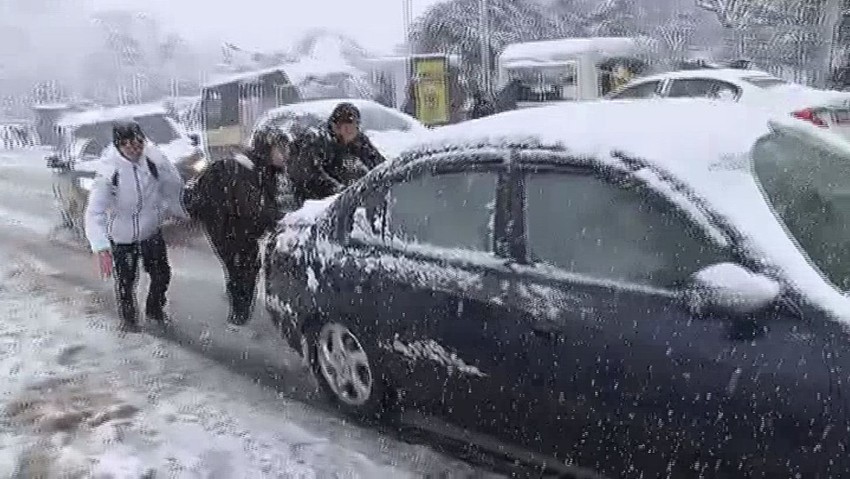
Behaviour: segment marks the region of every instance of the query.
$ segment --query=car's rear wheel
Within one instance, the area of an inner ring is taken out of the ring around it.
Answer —
[[[388,381],[381,368],[380,351],[358,330],[354,324],[344,319],[335,319],[315,322],[308,327],[306,338],[310,357],[310,365],[324,395],[343,412],[365,419],[387,419],[394,411],[394,402],[389,394]]]

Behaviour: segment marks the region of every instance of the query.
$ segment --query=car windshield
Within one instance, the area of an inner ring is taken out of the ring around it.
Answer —
[[[380,132],[391,131],[401,131],[405,132],[410,131],[413,127],[410,121],[398,114],[396,114],[379,107],[365,106],[360,107],[361,115],[361,126],[364,131],[376,131]],[[307,113],[287,111],[274,119],[270,122],[273,126],[287,130],[296,124],[308,127],[321,126],[325,124],[330,113],[326,116],[322,116],[312,113]]]
[[[843,152],[788,136],[775,134],[759,142],[753,151],[754,170],[765,196],[790,233],[815,266],[837,287],[843,291],[850,291],[850,150]]]
[[[146,115],[133,118],[138,123],[148,138],[155,144],[167,144],[178,138],[177,133],[173,127],[163,115]],[[74,134],[76,138],[80,138],[93,139],[98,144],[104,147],[112,143],[112,132],[113,122],[109,121],[82,125],[76,128]]]

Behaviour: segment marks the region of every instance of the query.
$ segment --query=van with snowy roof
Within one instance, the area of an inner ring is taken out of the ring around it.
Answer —
[[[497,90],[510,89],[518,108],[544,105],[559,102],[594,100],[602,97],[644,72],[648,65],[643,59],[648,43],[643,38],[619,37],[589,37],[517,43],[506,46],[497,59],[498,75]]]

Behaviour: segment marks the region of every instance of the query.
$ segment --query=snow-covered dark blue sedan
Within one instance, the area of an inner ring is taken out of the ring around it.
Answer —
[[[379,168],[336,198],[311,203],[286,217],[266,253],[267,305],[292,346],[303,352],[325,393],[344,411],[364,416],[417,415],[441,420],[447,433],[568,475],[619,478],[850,478],[850,454],[847,449],[850,354],[850,301],[844,294],[850,284],[850,146],[811,125],[769,117],[740,105],[694,100],[648,102],[587,102],[511,112],[434,131],[417,147]]]

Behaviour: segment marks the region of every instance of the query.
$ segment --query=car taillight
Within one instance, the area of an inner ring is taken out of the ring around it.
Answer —
[[[815,110],[810,108],[799,110],[791,113],[792,116],[798,119],[809,122],[819,127],[825,128],[828,126],[824,120],[820,118]]]

